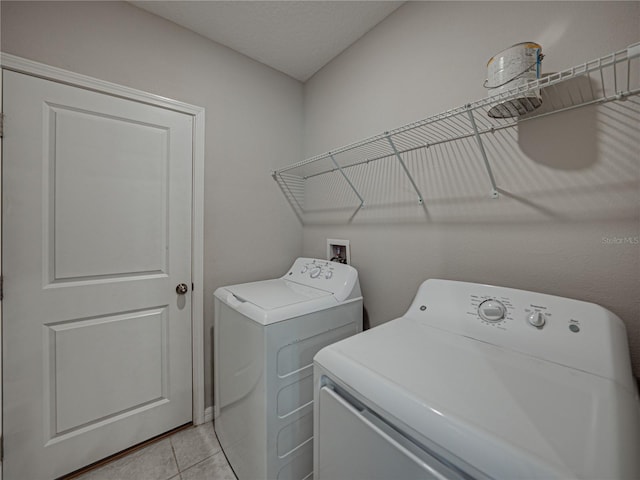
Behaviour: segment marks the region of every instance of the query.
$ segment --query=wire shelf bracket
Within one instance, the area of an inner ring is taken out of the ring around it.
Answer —
[[[410,172],[402,158],[397,148],[388,132],[385,132],[386,137],[394,154],[398,160],[403,169],[406,174],[418,197],[418,202],[421,206],[424,202],[423,196],[415,182],[413,177]]]
[[[364,206],[364,198],[360,194],[342,168],[337,162],[334,156],[329,151],[328,155],[332,161],[336,168],[341,174],[360,201],[360,204],[357,209],[358,210]]]
[[[490,191],[491,198],[498,198],[498,192],[495,179],[480,135],[478,129],[474,116],[470,103],[467,107],[467,111],[469,119],[473,129],[480,153],[483,159],[484,164],[487,171],[492,188],[491,193]]]

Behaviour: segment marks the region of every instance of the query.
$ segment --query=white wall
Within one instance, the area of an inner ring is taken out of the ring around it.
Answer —
[[[640,373],[640,246],[636,244],[607,244],[605,239],[640,236],[640,120],[638,102],[622,105],[587,108],[522,125],[517,134],[505,137],[507,148],[487,137],[488,148],[499,185],[504,191],[498,200],[488,199],[489,185],[478,158],[461,149],[450,151],[449,159],[429,157],[418,176],[425,188],[427,214],[416,206],[394,205],[359,212],[350,223],[329,211],[319,223],[304,226],[304,255],[324,256],[326,237],[351,239],[353,264],[360,272],[365,301],[373,326],[402,315],[407,308],[420,282],[427,278],[445,278],[500,285],[560,295],[598,303],[612,310],[627,323],[636,375]],[[532,40],[544,46],[543,72],[559,71],[640,41],[640,2],[411,2],[404,5],[305,83],[304,149],[306,158],[483,97],[487,59],[512,44]],[[396,177],[388,179],[389,186],[380,188],[398,189]]]
[[[212,405],[212,369],[211,334],[213,318],[212,292],[219,286],[281,275],[301,252],[301,227],[270,175],[270,170],[298,160],[301,153],[302,85],[289,77],[165,20],[123,2],[6,2],[2,1],[2,51],[44,63],[200,106],[206,108],[205,193],[205,359],[206,405]]]

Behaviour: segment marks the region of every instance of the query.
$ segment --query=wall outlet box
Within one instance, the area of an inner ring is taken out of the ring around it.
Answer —
[[[327,258],[328,260],[346,264],[351,264],[350,248],[350,244],[349,240],[333,239],[327,239]]]

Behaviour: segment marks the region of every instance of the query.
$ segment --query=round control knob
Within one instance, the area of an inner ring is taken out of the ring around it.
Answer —
[[[491,322],[498,322],[502,320],[505,316],[506,312],[506,307],[500,302],[494,299],[484,300],[479,306],[478,309],[478,313],[481,318],[486,321]]]
[[[543,312],[535,311],[527,316],[527,320],[529,324],[537,328],[541,328],[545,325],[546,321],[546,318]]]
[[[320,275],[321,271],[321,268],[319,267],[315,267],[311,269],[310,273],[310,277],[312,278],[316,278]]]
[[[327,271],[325,274],[325,278],[328,279],[332,278],[333,274],[333,272],[331,271]]]

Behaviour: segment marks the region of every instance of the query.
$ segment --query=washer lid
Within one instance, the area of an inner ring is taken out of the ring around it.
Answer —
[[[351,391],[380,415],[426,445],[430,441],[493,478],[640,478],[640,468],[637,452],[640,447],[640,430],[637,397],[610,380],[468,338],[450,334],[407,318],[400,318],[324,348],[314,359],[337,383]]]
[[[269,280],[235,285],[226,287],[237,299],[243,302],[248,302],[264,310],[271,310],[332,295],[326,291],[282,279],[273,279]]]

